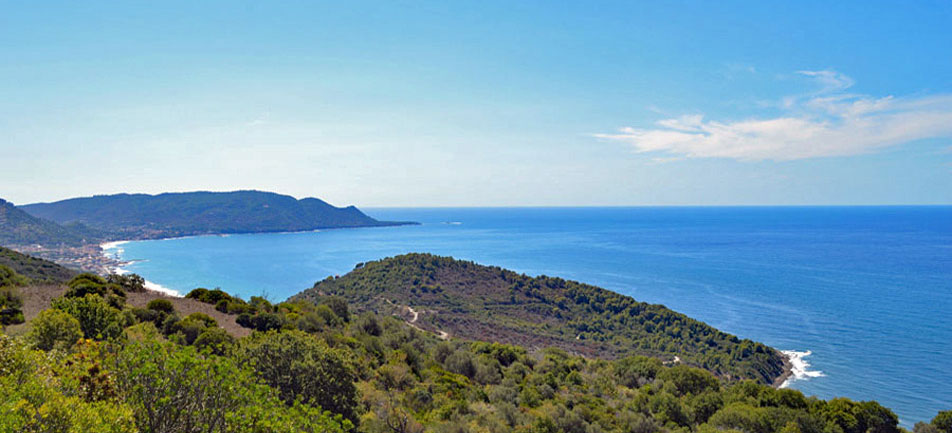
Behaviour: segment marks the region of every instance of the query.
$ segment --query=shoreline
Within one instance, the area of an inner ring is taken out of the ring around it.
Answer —
[[[111,273],[122,274],[131,272],[122,267],[136,262],[120,260],[118,254],[110,256],[106,250],[119,248],[123,245],[131,242],[176,240],[203,237],[229,237],[233,235],[274,234],[318,233],[324,231],[333,230],[369,228],[381,228],[422,225],[418,222],[395,222],[387,221],[383,224],[362,226],[348,226],[288,231],[267,231],[224,233],[206,233],[164,237],[146,237],[135,239],[102,242],[98,244],[91,244],[87,246],[95,246],[99,252],[93,259],[105,260],[95,266],[95,272],[107,274]],[[146,289],[162,293],[168,296],[183,297],[178,291],[147,280],[144,281]]]
[[[131,242],[130,240],[123,240],[121,241],[112,241],[103,243],[99,245],[100,252],[105,258],[111,262],[112,267],[104,269],[109,273],[114,273],[120,275],[132,273],[122,267],[135,263],[137,261],[124,261],[119,258],[120,251],[123,251],[119,247],[124,244]],[[157,283],[145,279],[143,286],[147,290],[159,293],[170,297],[181,298],[184,296],[176,290],[165,287]],[[106,250],[117,249],[115,256],[110,256]]]
[[[781,350],[780,352],[784,357],[784,373],[775,381],[774,386],[777,388],[785,388],[797,381],[820,377],[826,376],[822,371],[814,370],[809,370],[811,364],[804,359],[812,355],[812,351]],[[780,381],[781,377],[785,380]]]
[[[790,355],[789,355],[783,351],[775,349],[781,356],[783,360],[783,373],[775,379],[771,385],[774,389],[779,389],[787,387],[794,377],[794,367]]]

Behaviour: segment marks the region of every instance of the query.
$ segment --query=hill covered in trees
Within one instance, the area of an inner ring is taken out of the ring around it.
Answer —
[[[259,297],[245,301],[218,290],[196,289],[185,300],[214,306],[217,316],[181,310],[186,305],[158,297],[143,305],[130,302],[142,289],[135,277],[118,278],[81,274],[68,281],[60,295],[26,324],[28,331],[18,336],[0,335],[0,431],[29,431],[143,433],[176,432],[241,433],[341,432],[382,433],[718,433],[902,433],[896,414],[875,402],[844,399],[820,400],[789,389],[778,389],[753,381],[727,381],[703,370],[631,354],[612,360],[576,356],[556,348],[532,350],[515,345],[450,338],[443,340],[390,314],[358,313],[339,296],[321,296],[273,304]],[[915,433],[952,433],[952,410],[915,425]],[[242,336],[221,327],[222,321],[236,315],[255,332]],[[8,288],[26,283],[14,274]]]
[[[500,268],[426,254],[409,254],[359,265],[346,275],[321,281],[291,300],[317,300],[326,295],[340,296],[360,310],[400,314],[418,327],[467,339],[502,342],[532,348],[556,347],[585,356],[612,359],[636,354],[672,361],[677,357],[680,363],[705,369],[725,379],[753,379],[770,385],[785,374],[784,356],[768,346],[728,334],[662,306],[649,304],[598,287],[546,276],[530,277]]]
[[[5,266],[20,275],[28,279],[35,284],[60,283],[65,283],[79,272],[62,266],[50,261],[23,254],[7,248],[0,247],[0,265]]]
[[[81,225],[64,226],[52,221],[32,215],[0,198],[0,245],[41,245],[49,247],[75,247],[95,242],[100,239],[102,234]]]
[[[52,203],[38,203],[19,207],[32,215],[62,224],[83,224],[109,234],[110,239],[145,239],[207,234],[300,231],[333,228],[389,226],[408,223],[380,221],[371,218],[353,206],[338,208],[316,198],[295,199],[289,196],[257,191],[236,191],[232,192],[206,192],[166,193],[157,195],[137,194],[121,194],[69,199]]]

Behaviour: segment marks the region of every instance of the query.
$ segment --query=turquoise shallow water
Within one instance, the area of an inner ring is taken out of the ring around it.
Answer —
[[[554,275],[595,284],[648,302],[660,303],[724,330],[786,350],[811,351],[804,359],[812,376],[793,381],[789,386],[825,398],[838,396],[879,401],[896,411],[905,427],[952,407],[952,207],[861,207],[687,208],[372,209],[367,212],[378,219],[420,221],[420,226],[335,230],[305,233],[214,236],[126,243],[108,252],[136,262],[126,268],[153,282],[184,293],[195,287],[219,287],[245,297],[263,294],[279,301],[330,275],[347,273],[356,263],[407,252],[431,252],[506,267],[525,273]]]

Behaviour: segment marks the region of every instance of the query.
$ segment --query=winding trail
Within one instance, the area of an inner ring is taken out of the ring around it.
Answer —
[[[410,321],[406,322],[411,326],[421,331],[427,332],[415,324],[419,317],[419,312],[409,306],[406,306],[407,310],[414,316]],[[447,332],[440,330],[436,330],[437,335],[440,339],[444,340],[448,339],[449,335]]]
[[[419,318],[420,312],[408,305],[404,307],[413,315],[412,319],[405,322],[410,326],[422,332],[429,332],[416,324]],[[449,338],[449,334],[447,332],[440,330],[436,330],[438,337],[443,340],[447,340]],[[386,302],[392,305],[396,305],[390,299],[383,298]]]

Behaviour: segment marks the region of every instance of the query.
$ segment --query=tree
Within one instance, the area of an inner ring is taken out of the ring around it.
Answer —
[[[257,374],[264,382],[278,390],[278,395],[285,403],[290,404],[297,400],[310,404],[314,404],[356,422],[357,392],[354,382],[357,378],[351,359],[345,352],[330,348],[326,343],[300,331],[293,331],[258,333],[244,341],[240,349],[239,358],[250,362]]]
[[[342,320],[347,323],[350,319],[350,315],[347,303],[343,298],[336,296],[329,296],[324,298],[323,297],[321,304],[328,307]]]
[[[170,314],[174,312],[174,307],[170,300],[164,299],[158,298],[160,299],[154,299],[148,302],[146,307],[147,309],[167,314]]]
[[[109,274],[106,280],[108,283],[117,285],[127,292],[141,292],[145,291],[145,282],[144,278],[136,274],[127,274],[123,275],[117,274]]]
[[[253,404],[260,391],[254,387],[255,381],[248,370],[239,368],[235,363],[227,358],[208,358],[200,356],[194,348],[152,341],[127,345],[118,356],[116,367],[116,376],[119,392],[134,411],[137,425],[142,432],[226,432],[226,421],[229,415],[245,405]]]
[[[73,346],[79,339],[83,337],[83,333],[78,320],[71,315],[63,311],[56,309],[48,309],[41,312],[37,317],[32,320],[32,328],[28,335],[28,340],[37,348],[48,351],[54,349],[67,349]]]
[[[221,355],[225,354],[235,343],[235,339],[222,328],[214,327],[207,328],[194,340],[193,345],[199,349],[206,349],[216,354]]]
[[[23,304],[21,295],[15,286],[9,286],[5,287],[0,287],[0,327],[8,325],[23,323],[24,319],[21,309]]]
[[[671,391],[675,395],[680,396],[692,394],[699,394],[707,390],[718,390],[719,384],[717,380],[713,375],[706,371],[682,365],[679,365],[662,370],[658,375],[658,378],[664,381],[666,387],[674,387]]]
[[[931,424],[941,431],[945,433],[952,433],[952,410],[939,412],[935,418],[931,422]]]
[[[12,269],[4,265],[0,265],[0,287],[10,287],[23,286],[29,284],[29,279],[17,273]]]
[[[54,358],[30,349],[15,339],[0,334],[0,415],[0,432],[92,432],[131,433],[136,432],[131,409],[123,403],[115,400],[89,401],[77,395],[76,390],[63,383],[61,375],[55,373],[50,361]]]
[[[77,319],[85,337],[99,340],[115,338],[121,335],[123,329],[121,312],[111,306],[99,295],[88,294],[83,297],[62,297],[53,300],[52,304],[53,308],[66,312]]]

